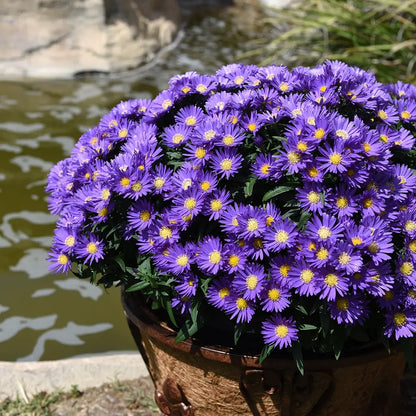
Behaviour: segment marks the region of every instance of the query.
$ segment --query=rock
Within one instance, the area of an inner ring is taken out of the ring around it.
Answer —
[[[151,61],[159,50],[173,41],[180,22],[180,11],[178,0],[14,0],[0,0],[0,76],[4,78],[25,77],[35,77],[64,78],[87,72],[106,72],[121,71],[137,67]]]

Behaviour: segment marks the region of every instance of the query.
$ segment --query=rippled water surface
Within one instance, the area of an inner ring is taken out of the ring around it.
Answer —
[[[186,16],[187,20],[176,46],[162,53],[155,65],[123,76],[103,77],[65,81],[0,82],[0,343],[0,360],[46,360],[107,351],[136,349],[127,327],[119,299],[119,291],[115,288],[107,291],[69,275],[53,275],[48,272],[45,259],[52,239],[55,218],[48,213],[44,188],[48,171],[55,163],[69,155],[73,145],[83,132],[96,124],[101,116],[120,101],[130,98],[153,98],[160,89],[165,89],[170,76],[192,70],[202,73],[213,73],[220,66],[234,61],[236,56],[247,48],[247,41],[256,37],[261,27],[253,11],[233,9],[201,9]]]

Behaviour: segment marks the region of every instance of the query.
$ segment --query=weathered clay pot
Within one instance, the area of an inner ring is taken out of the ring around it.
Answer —
[[[176,332],[162,322],[148,309],[139,294],[122,292],[122,302],[130,329],[155,385],[155,399],[164,415],[181,416],[233,416],[237,415],[298,416],[391,416],[399,413],[399,384],[405,369],[405,357],[396,351],[389,355],[383,349],[364,353],[359,356],[340,359],[318,359],[305,361],[305,375],[301,377],[292,360],[280,359],[267,359],[260,365],[257,357],[235,354],[229,349],[213,346],[200,345],[194,340],[175,343]]]

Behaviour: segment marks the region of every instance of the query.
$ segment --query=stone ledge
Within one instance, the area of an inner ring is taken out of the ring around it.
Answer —
[[[81,390],[117,380],[131,380],[150,375],[139,353],[134,351],[124,351],[99,355],[85,356],[53,361],[25,362],[0,362],[0,402],[8,397],[12,399],[17,397],[29,399],[41,391],[50,392],[58,390],[69,391],[74,384]]]

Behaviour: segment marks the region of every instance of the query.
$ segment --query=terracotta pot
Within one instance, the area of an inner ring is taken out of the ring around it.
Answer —
[[[122,302],[130,329],[155,385],[155,399],[164,415],[181,416],[233,416],[237,415],[298,416],[390,416],[398,415],[400,399],[399,385],[405,370],[405,357],[396,350],[389,355],[383,350],[367,352],[358,356],[339,359],[318,359],[305,361],[305,375],[301,376],[291,359],[268,359],[260,365],[257,357],[235,354],[230,349],[213,346],[200,345],[194,340],[175,343],[176,333],[146,308],[139,294],[122,292]]]

